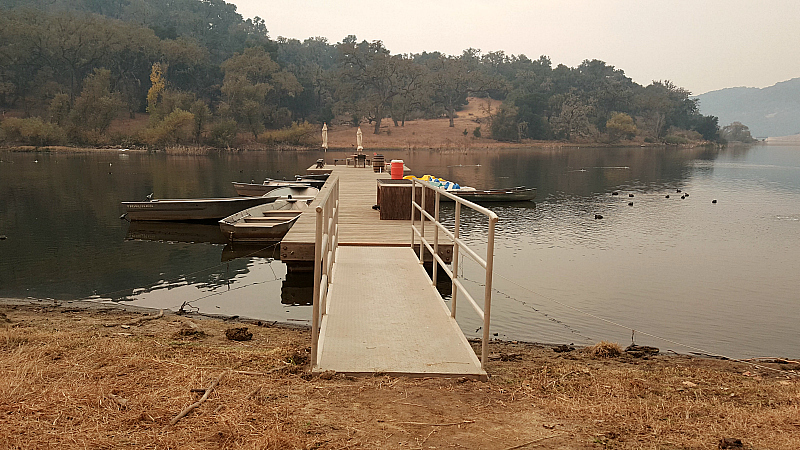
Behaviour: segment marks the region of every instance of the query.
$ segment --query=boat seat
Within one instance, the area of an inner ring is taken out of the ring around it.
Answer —
[[[282,218],[278,217],[252,217],[246,218],[244,220],[245,223],[282,223],[293,218],[294,217],[286,217]]]
[[[288,215],[292,216],[297,215],[301,213],[301,211],[295,210],[269,210],[267,211],[263,211],[263,215],[265,216],[276,215]]]

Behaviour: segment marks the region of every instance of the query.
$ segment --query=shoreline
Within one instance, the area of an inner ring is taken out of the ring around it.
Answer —
[[[540,150],[591,148],[664,148],[687,149],[715,145],[701,142],[676,145],[656,143],[649,144],[633,143],[607,144],[599,143],[579,143],[540,141],[518,143],[506,143],[500,142],[466,146],[451,145],[446,142],[432,146],[405,145],[385,146],[377,146],[363,149],[365,153],[381,151],[482,151],[527,149]],[[318,148],[291,146],[277,146],[269,147],[245,146],[237,148],[226,149],[196,146],[181,146],[158,149],[106,147],[36,146],[0,146],[0,151],[4,151],[20,153],[98,153],[102,152],[113,153],[166,154],[179,155],[203,155],[215,153],[274,152],[292,151],[297,152],[316,152],[324,149]],[[328,152],[345,152],[353,150],[343,146],[327,148]],[[761,142],[747,145],[787,145],[787,143],[776,143]]]
[[[0,299],[0,412],[0,438],[13,448],[156,446],[175,448],[194,442],[202,447],[247,448],[442,448],[457,442],[464,448],[484,449],[537,448],[587,449],[592,448],[642,449],[716,448],[725,439],[741,439],[744,448],[786,450],[800,447],[797,418],[800,407],[800,364],[791,373],[763,370],[737,362],[677,355],[598,357],[585,348],[557,353],[552,347],[513,341],[492,341],[488,382],[441,378],[409,378],[380,375],[358,377],[308,373],[309,331],[305,327],[158,313],[153,309],[83,301]],[[203,389],[214,378],[218,383],[206,402],[174,425],[169,424],[183,408],[200,398],[189,389]],[[253,335],[251,341],[226,340],[226,329],[245,324]]]

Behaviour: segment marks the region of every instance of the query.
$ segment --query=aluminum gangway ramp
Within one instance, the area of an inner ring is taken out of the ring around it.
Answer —
[[[487,376],[475,353],[415,254],[411,247],[374,247],[343,246],[338,248],[325,314],[321,322],[316,372],[332,371],[348,374],[368,374],[383,373],[391,375],[465,377],[485,380]]]

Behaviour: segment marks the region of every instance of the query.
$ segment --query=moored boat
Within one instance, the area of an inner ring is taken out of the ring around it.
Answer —
[[[124,216],[130,221],[206,221],[219,220],[232,214],[245,209],[275,201],[275,197],[234,197],[230,198],[173,199],[156,199],[140,202],[121,202],[126,211]]]
[[[536,195],[536,188],[518,187],[504,189],[495,189],[487,190],[469,189],[447,190],[452,193],[462,198],[476,203],[493,202],[506,202],[529,201],[533,200]],[[448,198],[442,196],[440,201],[453,201]]]
[[[421,177],[407,176],[403,179],[418,179],[430,183],[434,186],[445,189],[447,192],[476,203],[487,202],[507,202],[530,201],[534,199],[536,195],[536,188],[530,188],[523,186],[501,189],[495,189],[481,190],[466,186],[461,186],[457,183],[449,181],[430,175],[425,175]],[[445,201],[452,202],[453,200],[448,197],[442,196],[439,201]]]
[[[303,177],[297,176],[295,181],[298,183],[306,184],[317,189],[321,189],[325,183],[327,179],[320,179]]]
[[[276,189],[265,194],[264,197],[272,200],[283,199],[308,200],[313,200],[319,192],[319,189],[305,186],[290,186]]]
[[[251,242],[276,241],[282,239],[313,199],[291,199],[279,199],[271,203],[256,206],[233,214],[219,221],[220,228],[230,241]]]
[[[273,180],[269,179],[260,184],[256,183],[250,183],[232,182],[234,188],[239,196],[248,196],[246,197],[262,196],[277,188],[290,187],[309,187],[309,183],[304,183],[293,181]]]

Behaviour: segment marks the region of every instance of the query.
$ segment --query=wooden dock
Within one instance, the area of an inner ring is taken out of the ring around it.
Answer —
[[[317,170],[330,171],[340,178],[339,246],[364,246],[409,247],[412,235],[410,220],[380,220],[380,212],[372,208],[377,202],[377,179],[389,179],[389,173],[376,173],[370,168],[356,168],[340,165],[327,165],[322,169],[312,169]],[[280,259],[291,268],[294,264],[311,263],[314,257],[315,227],[315,217],[313,213],[303,213],[281,242]],[[446,262],[450,262],[452,258],[452,242],[441,242],[438,255]],[[310,205],[310,212],[318,205],[318,199]],[[327,183],[322,189],[328,189]],[[428,227],[431,232],[433,227]]]
[[[487,376],[476,355],[411,246],[412,232],[410,220],[380,220],[380,212],[372,207],[377,203],[378,178],[390,178],[387,173],[376,173],[371,169],[327,165],[323,170],[331,170],[335,183],[326,183],[317,199],[311,205],[311,212],[302,215],[281,242],[281,259],[290,266],[315,261],[316,207],[321,206],[320,211],[327,211],[331,204],[330,198],[338,199],[338,247],[330,275],[321,276],[326,290],[315,300],[314,327],[318,327],[318,339],[312,343],[312,367],[315,372],[332,371],[349,374],[368,374],[383,373],[395,375],[465,377],[486,380]],[[439,245],[439,254],[445,262],[452,259],[453,243],[447,240]],[[326,265],[327,247],[321,247],[322,266]],[[426,228],[426,236],[432,237],[433,224]],[[312,329],[312,339],[316,339],[317,328]]]

